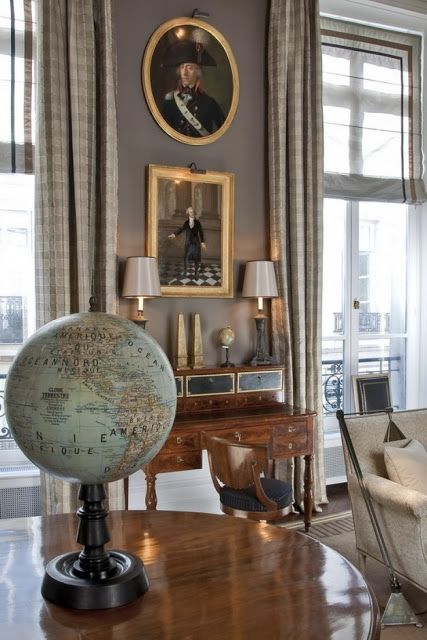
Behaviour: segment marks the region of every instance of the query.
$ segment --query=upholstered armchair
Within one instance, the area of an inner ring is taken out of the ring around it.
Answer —
[[[365,485],[371,497],[373,507],[379,523],[394,571],[422,590],[427,592],[427,482],[418,482],[418,490],[390,480],[391,470],[387,471],[384,455],[385,446],[390,451],[389,447],[406,447],[411,440],[417,440],[427,449],[427,409],[394,412],[391,418],[406,438],[384,444],[384,438],[390,422],[386,413],[345,417],[345,421],[364,479]],[[364,571],[367,556],[383,562],[383,558],[378,545],[356,474],[352,466],[348,450],[344,441],[343,444],[348,481],[348,487],[353,515],[357,549],[359,556],[361,570]],[[413,475],[417,468],[415,464],[409,466],[409,474]],[[420,447],[422,453],[421,460],[420,475],[422,475],[424,449]],[[425,492],[420,491],[425,485]]]

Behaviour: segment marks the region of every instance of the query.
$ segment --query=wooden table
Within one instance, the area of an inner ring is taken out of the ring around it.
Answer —
[[[98,611],[75,611],[59,607],[43,600],[40,588],[46,562],[59,554],[79,548],[75,541],[77,516],[69,515],[0,520],[0,637],[9,640],[194,640],[294,639],[298,640],[363,640],[379,638],[379,617],[377,605],[361,574],[336,552],[302,534],[277,527],[226,516],[195,513],[155,511],[110,512],[108,518],[113,548],[121,548],[138,555],[143,559],[150,582],[150,590],[134,603],[114,609]]]

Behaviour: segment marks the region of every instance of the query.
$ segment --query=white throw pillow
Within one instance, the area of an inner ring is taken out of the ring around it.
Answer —
[[[410,440],[404,447],[398,447],[391,445],[384,445],[384,459],[389,479],[404,486],[418,491],[427,495],[427,453],[423,445],[418,440]]]

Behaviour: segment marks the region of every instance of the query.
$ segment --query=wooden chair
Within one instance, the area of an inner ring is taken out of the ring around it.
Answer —
[[[292,488],[288,483],[268,477],[270,465],[267,454],[267,447],[260,445],[252,445],[229,441],[203,432],[202,436],[207,450],[211,476],[214,486],[220,497],[221,510],[229,515],[257,520],[271,521],[280,519],[292,511]],[[263,472],[265,477],[260,477]]]

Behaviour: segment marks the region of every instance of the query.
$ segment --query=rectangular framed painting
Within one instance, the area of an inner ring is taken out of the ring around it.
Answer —
[[[385,373],[383,374],[367,373],[369,374],[358,374],[352,376],[352,380],[355,408],[356,413],[365,413],[382,411],[387,408],[392,407],[392,403],[390,387],[390,375]]]
[[[148,176],[147,255],[157,257],[162,295],[177,297],[220,297],[227,298],[233,296],[233,225],[234,203],[234,174],[210,171],[196,173],[189,168],[149,165]]]

